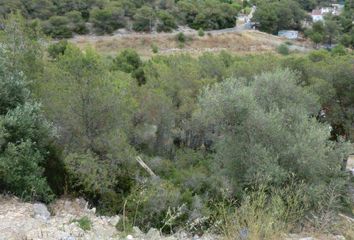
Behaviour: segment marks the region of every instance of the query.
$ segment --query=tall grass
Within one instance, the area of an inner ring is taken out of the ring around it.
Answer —
[[[236,208],[229,205],[222,204],[218,206],[220,221],[219,230],[223,235],[225,240],[233,240],[237,239],[242,240],[246,239],[251,240],[268,239],[266,240],[281,239],[283,235],[287,233],[291,230],[295,223],[299,221],[303,216],[306,209],[301,192],[301,188],[290,187],[282,190],[270,190],[262,186],[257,191],[253,191],[248,194]]]

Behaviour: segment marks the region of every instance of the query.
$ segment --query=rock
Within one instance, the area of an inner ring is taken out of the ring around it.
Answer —
[[[174,235],[178,238],[176,239],[188,239],[188,234],[186,232],[182,231],[177,233]]]
[[[300,240],[316,240],[314,238],[310,237],[307,237],[303,238],[298,239]]]
[[[34,217],[37,219],[41,219],[47,221],[50,219],[50,214],[46,206],[47,205],[45,205],[41,203],[36,203],[33,205]]]
[[[198,236],[197,234],[193,236],[192,240],[199,240],[200,239],[199,234]]]
[[[135,238],[131,235],[129,235],[125,238],[128,240],[133,240]]]
[[[116,226],[120,220],[120,217],[118,216],[115,216],[111,217],[108,221],[112,226]]]
[[[346,238],[345,237],[341,235],[338,235],[333,238],[336,240],[346,240]]]
[[[242,230],[241,228],[239,235],[240,233],[240,238],[243,239],[247,239],[249,234],[249,232],[248,228],[243,228]]]
[[[180,240],[174,236],[166,236],[168,237],[164,237],[163,240]]]
[[[67,236],[69,237],[62,238],[61,240],[76,240],[75,237],[71,236]]]
[[[88,210],[89,213],[96,214],[96,209],[94,206],[93,208]]]
[[[146,235],[146,239],[151,240],[157,240],[161,238],[160,233],[157,229],[153,228],[151,228]]]
[[[143,234],[143,233],[139,228],[139,227],[134,226],[133,228],[133,232],[135,236],[142,236]]]

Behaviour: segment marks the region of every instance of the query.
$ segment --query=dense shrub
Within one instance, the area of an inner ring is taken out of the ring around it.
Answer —
[[[244,80],[230,79],[205,90],[200,99],[200,107],[203,114],[201,115],[202,123],[218,126],[214,131],[222,133],[222,138],[217,137],[215,161],[221,164],[214,171],[223,172],[232,183],[234,194],[247,187],[263,184],[270,186],[280,186],[289,181],[289,177],[293,176],[311,186],[323,187],[330,181],[340,181],[341,177],[340,171],[342,160],[340,154],[336,155],[336,151],[345,153],[348,149],[347,144],[336,144],[329,142],[330,132],[327,126],[319,123],[314,119],[309,119],[308,115],[317,111],[318,107],[315,96],[309,94],[296,84],[297,79],[294,74],[288,71],[278,71],[274,73],[263,74],[255,78],[250,85]],[[244,137],[250,140],[245,142],[240,142]],[[312,198],[312,203],[316,205],[316,199]],[[287,96],[290,102],[286,101],[283,96]],[[297,137],[293,138],[295,132]],[[289,120],[292,124],[288,125]]]
[[[133,25],[133,29],[136,31],[142,31],[146,32],[154,30],[153,29],[156,16],[155,12],[154,11],[151,7],[145,6],[141,8],[137,10],[137,11],[133,18],[134,20]]]
[[[131,49],[125,49],[115,58],[113,60],[113,67],[112,65],[113,70],[119,70],[128,73],[130,73],[139,68],[142,64],[142,62],[139,55],[135,50]]]
[[[0,185],[13,194],[20,197],[26,201],[39,200],[47,202],[51,201],[54,196],[46,180],[43,176],[44,170],[40,165],[42,165],[44,161],[43,155],[36,149],[35,145],[29,139],[25,142],[17,143],[18,144],[9,143],[4,151],[0,155]]]
[[[69,28],[75,33],[80,34],[84,34],[88,33],[88,29],[84,20],[82,17],[81,13],[78,11],[72,11],[65,14],[65,15],[69,20]]]
[[[29,85],[23,72],[26,65],[22,56],[26,54],[34,65],[36,60],[35,55],[30,54],[34,45],[33,40],[29,40],[27,35],[24,34],[24,27],[21,20],[16,17],[10,19],[5,29],[5,34],[16,34],[10,38],[2,36],[2,46],[0,49],[0,115],[0,191],[6,191],[16,195],[25,200],[37,200],[48,202],[52,200],[54,195],[48,184],[47,180],[44,176],[45,167],[50,160],[49,156],[56,158],[55,154],[51,151],[51,145],[55,138],[55,133],[54,129],[44,116],[39,104],[34,101],[29,90]],[[16,32],[9,32],[7,28],[11,28],[17,26]],[[21,54],[18,56],[14,50],[21,50]]]
[[[158,32],[171,32],[172,30],[177,28],[177,25],[176,20],[169,12],[161,10],[161,11],[158,12],[157,17],[158,18],[157,29]]]
[[[70,22],[68,18],[64,16],[52,16],[48,21],[44,22],[43,26],[43,30],[45,34],[49,35],[54,38],[71,38],[73,35],[73,30],[69,27]]]
[[[127,199],[126,211],[129,221],[141,227],[143,231],[148,231],[151,227],[162,228],[168,220],[172,221],[169,227],[174,227],[180,224],[184,216],[186,210],[182,198],[180,190],[169,182],[162,180],[155,179],[143,185],[137,185]],[[166,231],[171,230],[167,228]]]
[[[121,28],[125,26],[124,10],[120,8],[107,8],[103,9],[93,9],[90,13],[90,18],[93,24],[93,26],[98,34],[111,33],[115,31],[116,29]]]
[[[115,179],[108,176],[107,166],[104,162],[100,162],[97,156],[89,152],[84,154],[70,154],[66,157],[64,161],[66,170],[68,177],[68,185],[72,190],[76,191],[80,194],[88,196],[92,199],[98,197],[105,191],[115,184]]]

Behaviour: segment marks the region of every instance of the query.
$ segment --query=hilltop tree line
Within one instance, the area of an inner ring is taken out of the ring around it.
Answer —
[[[347,191],[348,176],[342,171],[343,161],[351,150],[349,141],[354,139],[353,124],[354,114],[353,54],[315,51],[307,55],[280,56],[275,54],[233,55],[223,52],[216,54],[206,53],[198,57],[188,55],[160,56],[144,61],[132,50],[124,50],[112,59],[101,55],[91,49],[81,50],[70,44],[55,43],[46,50],[41,44],[43,37],[40,31],[18,15],[11,17],[1,35],[0,67],[0,190],[20,197],[25,200],[49,202],[62,194],[84,197],[103,214],[124,214],[124,226],[139,225],[144,231],[155,226],[165,233],[182,228],[197,232],[214,227],[218,223],[227,224],[226,215],[234,217],[231,226],[248,227],[250,234],[271,234],[305,221],[341,210],[351,209]],[[135,161],[138,155],[158,177],[152,177]],[[251,224],[251,217],[271,230]],[[317,113],[326,108],[325,116]],[[264,218],[256,218],[260,210]],[[246,214],[254,210],[252,217]]]
[[[18,0],[10,1],[2,0],[0,3],[0,13],[3,18],[7,17],[9,13],[18,11],[27,19],[39,21],[42,26],[45,33],[50,36],[56,38],[69,38],[76,34],[83,34],[87,33],[91,30],[98,34],[111,33],[120,28],[126,28],[144,32],[155,31],[161,31],[168,32],[176,29],[178,25],[187,25],[195,29],[221,29],[235,26],[237,14],[241,6],[233,1],[217,0],[201,0],[197,1],[189,0],[89,0],[32,0],[28,1]]]

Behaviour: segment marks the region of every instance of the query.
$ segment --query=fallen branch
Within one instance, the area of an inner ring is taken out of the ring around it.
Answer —
[[[140,156],[137,156],[136,159],[138,163],[139,163],[141,167],[145,169],[149,174],[151,177],[155,177],[157,176],[145,163],[141,158]]]

